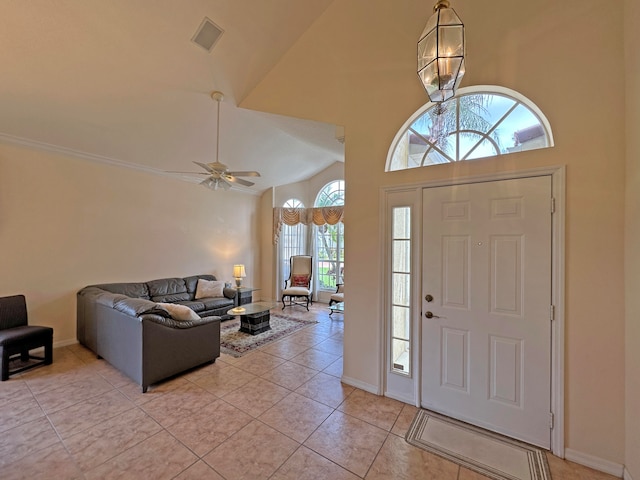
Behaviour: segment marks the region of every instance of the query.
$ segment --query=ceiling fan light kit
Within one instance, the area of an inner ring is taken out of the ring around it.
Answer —
[[[206,163],[194,161],[195,164],[203,168],[206,172],[170,172],[173,173],[204,175],[208,176],[199,184],[216,191],[220,188],[225,190],[229,190],[233,184],[249,187],[254,185],[254,183],[238,177],[260,177],[260,173],[256,171],[229,171],[227,166],[219,161],[220,129],[220,104],[224,99],[223,93],[218,91],[212,91],[211,98],[218,103],[217,110],[216,143],[216,154],[214,162]]]

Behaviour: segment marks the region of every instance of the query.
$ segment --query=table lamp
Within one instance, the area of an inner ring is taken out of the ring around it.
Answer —
[[[242,283],[242,278],[246,277],[245,268],[245,266],[241,264],[237,264],[233,266],[233,276],[235,277],[237,288],[240,288]]]

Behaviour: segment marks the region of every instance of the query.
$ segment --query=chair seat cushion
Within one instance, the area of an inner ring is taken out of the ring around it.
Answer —
[[[335,301],[338,302],[343,302],[344,300],[344,293],[335,293],[330,296],[330,299]]]
[[[0,346],[7,347],[28,340],[34,341],[41,338],[43,342],[53,337],[53,328],[49,327],[26,325],[28,326],[22,326],[1,330],[0,331]]]
[[[310,295],[311,291],[307,288],[301,287],[293,287],[282,290],[282,294],[284,296],[306,296]]]

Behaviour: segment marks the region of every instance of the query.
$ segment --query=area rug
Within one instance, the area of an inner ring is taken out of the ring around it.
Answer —
[[[240,323],[239,318],[222,322],[221,325],[221,352],[228,354],[235,357],[239,357],[262,346],[285,337],[303,328],[319,322],[312,320],[308,320],[289,315],[271,313],[270,318],[270,322],[271,330],[256,335],[252,335],[239,331]]]
[[[416,415],[405,437],[407,442],[495,480],[551,480],[551,475],[544,450],[429,411],[421,408]]]

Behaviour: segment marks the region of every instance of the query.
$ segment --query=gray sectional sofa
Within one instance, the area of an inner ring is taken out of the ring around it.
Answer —
[[[88,286],[77,292],[77,340],[128,376],[141,386],[143,393],[147,391],[148,386],[201,364],[215,361],[220,356],[220,318],[228,318],[225,312],[234,306],[236,290],[232,288],[224,288],[222,297],[194,299],[198,280],[215,280],[215,276],[203,274],[182,278],[169,278],[133,283],[114,283]],[[195,311],[202,318],[195,320],[174,320],[168,311],[159,306],[158,302],[185,305]]]

